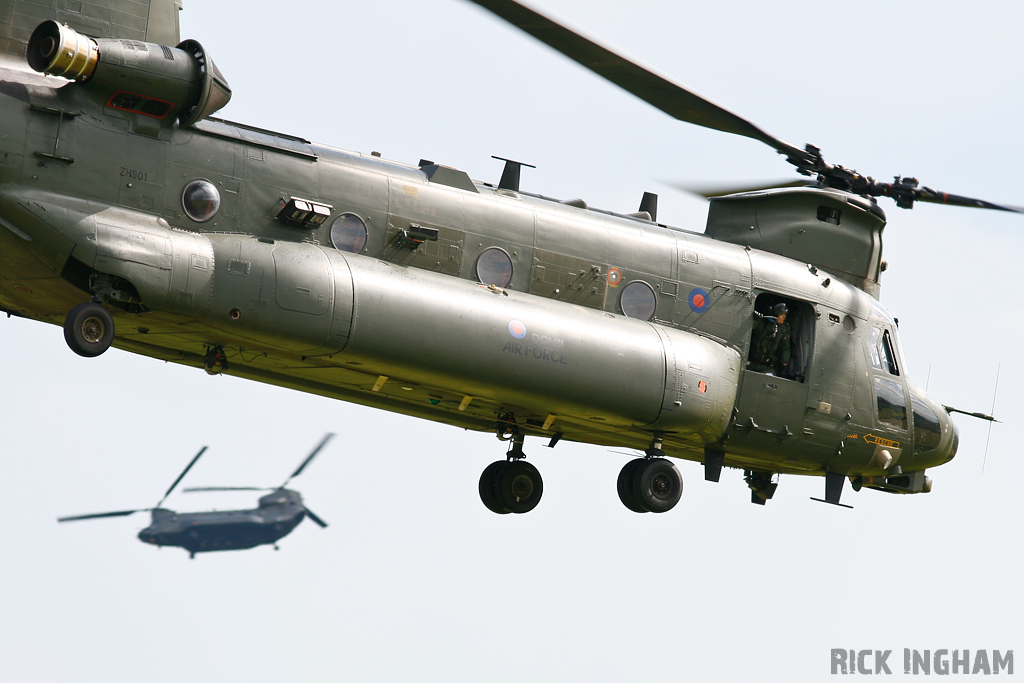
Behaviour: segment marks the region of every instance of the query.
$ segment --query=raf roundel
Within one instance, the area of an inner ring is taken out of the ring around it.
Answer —
[[[513,320],[509,322],[508,328],[511,335],[517,339],[523,339],[526,335],[526,328],[525,324],[518,320]]]
[[[702,313],[708,309],[710,302],[710,298],[707,292],[700,288],[694,288],[690,293],[688,299],[689,305],[692,310],[697,313]]]

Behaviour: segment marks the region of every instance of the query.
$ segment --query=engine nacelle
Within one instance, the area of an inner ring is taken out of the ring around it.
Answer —
[[[42,73],[78,81],[94,97],[103,101],[106,106],[162,120],[173,120],[176,116],[181,126],[189,126],[221,109],[230,99],[231,91],[226,80],[198,42],[191,40],[184,41],[174,48],[131,40],[93,39],[53,20],[44,22],[35,29],[28,43],[27,60],[32,69]]]

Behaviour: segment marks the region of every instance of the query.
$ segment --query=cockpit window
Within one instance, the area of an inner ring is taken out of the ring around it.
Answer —
[[[875,376],[874,383],[877,405],[878,419],[879,423],[886,424],[902,430],[908,430],[908,422],[906,406],[906,398],[902,384],[895,381]]]
[[[873,301],[873,309],[875,316],[888,322],[895,326],[896,324],[896,320],[892,313],[880,303],[877,301]]]
[[[934,410],[928,404],[912,391],[911,398],[914,426],[914,452],[919,453],[932,450],[938,447],[941,439],[941,425],[938,417]]]
[[[868,349],[872,365],[875,369],[882,370],[892,375],[899,376],[899,370],[894,349],[889,331],[875,327],[871,327],[868,342]]]

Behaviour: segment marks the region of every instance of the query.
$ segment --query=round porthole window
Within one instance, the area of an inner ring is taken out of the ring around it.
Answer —
[[[484,284],[505,287],[510,283],[513,273],[512,259],[506,251],[497,247],[490,247],[482,252],[477,260],[476,271],[479,281]]]
[[[331,242],[336,249],[352,253],[360,253],[364,249],[367,239],[367,229],[363,220],[355,214],[347,213],[341,215],[332,223],[330,233]]]
[[[653,318],[656,308],[656,295],[652,287],[646,282],[637,280],[629,283],[622,291],[620,298],[620,306],[623,314],[630,317],[648,321]]]
[[[210,220],[218,211],[221,201],[219,193],[214,184],[205,179],[197,179],[188,183],[184,189],[182,196],[182,204],[187,215],[196,222],[205,222]]]

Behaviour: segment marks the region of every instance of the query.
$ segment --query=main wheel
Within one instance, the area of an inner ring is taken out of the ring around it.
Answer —
[[[84,357],[95,357],[105,352],[110,346],[114,337],[114,322],[112,316],[102,305],[92,302],[87,302],[75,306],[67,315],[64,325],[64,336],[69,347],[77,354]]]
[[[507,514],[511,511],[498,503],[498,497],[496,492],[498,477],[508,463],[504,460],[500,460],[492,463],[486,467],[481,476],[479,482],[479,495],[484,505],[490,510],[498,514]]]
[[[504,469],[497,475],[495,489],[499,503],[512,513],[520,514],[528,512],[536,507],[539,502],[543,492],[543,482],[540,474],[536,467],[529,463],[521,460],[516,460],[507,463]]]
[[[638,468],[644,464],[646,460],[642,458],[637,458],[626,463],[621,470],[617,482],[617,489],[620,500],[626,508],[634,512],[641,513],[645,513],[649,511],[641,505],[635,493],[634,478]]]
[[[680,471],[668,460],[661,457],[648,460],[644,460],[642,466],[638,467],[634,475],[634,492],[640,504],[650,512],[659,513],[667,512],[677,504],[682,494],[683,483]]]

